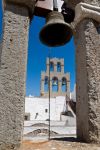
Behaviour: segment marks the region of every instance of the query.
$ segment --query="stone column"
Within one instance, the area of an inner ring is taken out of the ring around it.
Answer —
[[[52,98],[52,79],[50,79],[50,95]],[[49,94],[49,93],[48,92],[48,94]]]
[[[23,131],[24,111],[25,91],[26,73],[27,53],[28,44],[28,40],[29,20],[29,16],[27,7],[17,5],[16,6],[14,2],[12,3],[6,3],[6,6],[4,11],[3,22],[3,34],[4,32],[3,38],[3,42],[2,49],[0,53],[0,149],[3,150],[10,150],[15,148],[16,149],[20,145],[22,138]]]
[[[71,80],[67,81],[66,87],[67,91],[67,96],[70,97],[70,81]]]
[[[76,54],[76,92],[77,106],[76,111],[77,109],[77,137],[83,141],[90,142],[96,142],[100,143],[100,31],[97,29],[100,29],[100,28],[99,24],[98,24],[91,19],[85,19],[77,26],[75,34]]]
[[[57,64],[58,63],[54,62],[54,72],[57,72]]]
[[[41,96],[44,96],[42,94],[44,94],[44,79],[41,80]]]
[[[62,64],[61,67],[61,72],[64,73],[64,64]]]
[[[62,80],[60,79],[58,79],[58,93],[61,94],[62,92]]]
[[[61,72],[64,73],[64,59],[62,59],[61,64]]]

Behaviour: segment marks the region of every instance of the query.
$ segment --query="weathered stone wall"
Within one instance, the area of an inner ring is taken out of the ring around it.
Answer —
[[[76,77],[77,77],[76,81],[77,81],[76,85],[76,89],[77,93],[76,92],[77,100],[77,137],[81,139],[88,142],[92,141],[95,142],[100,142],[100,31],[99,33],[97,29],[98,27],[100,28],[98,24],[94,22],[93,21],[93,20],[86,19],[83,21],[77,26],[75,35],[76,53],[76,64],[77,68],[76,73],[77,73]]]
[[[3,18],[3,42],[2,49],[0,53],[0,150],[8,150],[20,145],[22,139],[23,123],[24,117],[23,119],[24,111],[25,92],[25,88],[26,68],[27,56],[28,38],[29,20],[28,13],[28,9],[25,7],[20,6],[12,4],[6,4],[6,5]]]
[[[99,142],[100,144],[100,114],[100,65],[100,30],[99,23],[97,23],[91,19],[86,18],[77,25],[74,34],[76,49],[76,88],[77,112],[77,137],[83,141],[90,142]],[[67,2],[69,3],[68,4],[71,8],[75,9],[75,7],[78,3],[83,2],[97,6],[100,6],[100,1],[98,0],[71,0]]]

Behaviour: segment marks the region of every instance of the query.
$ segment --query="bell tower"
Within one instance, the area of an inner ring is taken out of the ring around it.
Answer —
[[[51,58],[50,61],[50,65],[49,62],[49,58],[47,58],[46,63],[46,71],[42,71],[41,74],[41,96],[44,97],[48,97],[49,95],[49,64],[50,66],[50,95],[53,99],[53,97],[62,96],[66,96],[67,93],[67,96],[70,96],[70,74],[68,73],[64,73],[64,60],[62,57],[61,59],[55,58]]]

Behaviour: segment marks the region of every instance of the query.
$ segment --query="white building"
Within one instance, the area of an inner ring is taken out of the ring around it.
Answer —
[[[30,97],[26,97],[25,100],[25,116],[26,118],[24,119],[28,120],[26,119],[31,120],[48,120],[49,118],[49,102],[48,98],[44,98]],[[50,98],[50,120],[57,120],[55,121],[59,120],[60,122],[61,118],[61,114],[64,110],[65,112],[66,107],[65,109],[65,97],[61,96],[54,98]]]
[[[48,98],[31,97],[26,97],[25,100],[25,120],[30,121],[48,121],[49,119],[49,102]],[[75,122],[75,119],[76,117],[69,105],[66,106],[66,101],[64,96],[60,96],[55,98],[50,98],[50,120],[53,121],[67,121],[72,120],[69,122]]]
[[[40,136],[40,134],[44,136],[45,135],[49,136],[48,135],[49,130],[49,103],[48,98],[34,97],[30,96],[25,98],[25,114],[24,131],[24,138],[27,139],[31,138],[36,139],[36,136]],[[62,136],[74,134],[75,136],[76,130],[76,116],[73,112],[68,103],[68,101],[66,102],[65,98],[64,96],[58,96],[60,97],[52,98],[50,100],[50,135],[55,137],[55,136],[59,135],[58,134]],[[66,104],[66,103],[67,103],[67,107]]]

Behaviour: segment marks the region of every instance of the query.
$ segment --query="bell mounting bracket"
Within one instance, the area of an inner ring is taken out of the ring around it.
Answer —
[[[62,3],[63,5],[64,1],[62,0],[37,0],[35,6],[34,15],[46,18],[47,14],[53,11],[54,9],[54,11],[58,11],[61,12]]]

